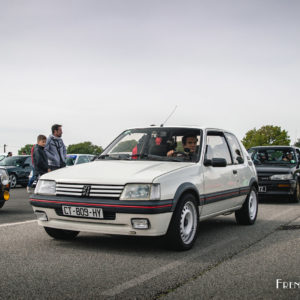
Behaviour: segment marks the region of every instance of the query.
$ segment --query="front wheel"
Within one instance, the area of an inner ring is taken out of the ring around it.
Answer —
[[[187,250],[191,249],[196,240],[199,221],[199,215],[197,202],[195,198],[192,194],[185,194],[181,200],[178,204],[171,220],[167,234],[168,243],[173,249],[178,250]]]
[[[257,216],[258,208],[258,196],[257,189],[253,186],[252,186],[248,195],[241,209],[237,210],[235,213],[235,217],[238,224],[246,225],[250,225],[254,224]]]
[[[10,181],[10,188],[15,188],[17,184],[17,178],[15,174],[11,174],[9,177]]]
[[[71,240],[75,238],[79,233],[79,231],[75,231],[59,229],[47,227],[44,227],[45,230],[48,235],[55,239],[64,240]]]

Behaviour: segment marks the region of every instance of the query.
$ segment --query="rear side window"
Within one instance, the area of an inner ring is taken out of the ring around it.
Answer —
[[[228,146],[224,136],[216,135],[209,135],[208,134],[207,139],[206,159],[218,158],[222,158],[226,159],[227,164],[230,165],[232,164],[232,161]]]
[[[229,133],[225,133],[232,155],[234,164],[240,164],[244,162],[242,150],[239,143],[237,139],[234,135]]]

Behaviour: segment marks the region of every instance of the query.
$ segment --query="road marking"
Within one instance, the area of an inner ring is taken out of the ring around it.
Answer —
[[[232,243],[233,241],[239,239],[237,238],[232,238],[209,246],[203,249],[200,252],[196,252],[192,255],[187,258],[180,259],[158,268],[150,272],[137,277],[118,285],[110,289],[103,291],[102,295],[107,296],[115,296],[130,288],[134,287],[159,275],[165,272],[175,268],[190,261],[211,251],[215,248],[223,247],[227,244]]]
[[[0,224],[0,228],[3,227],[17,226],[18,225],[28,224],[33,223],[38,221],[36,220],[30,220],[28,221],[18,222],[14,223],[10,223]]]

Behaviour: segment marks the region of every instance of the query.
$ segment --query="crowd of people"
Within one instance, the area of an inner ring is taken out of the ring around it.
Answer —
[[[67,153],[65,145],[62,139],[62,135],[63,133],[62,129],[62,125],[58,124],[54,124],[51,129],[52,133],[48,138],[44,135],[40,134],[37,138],[37,143],[32,147],[31,152],[33,175],[30,179],[27,186],[27,191],[30,192],[32,191],[32,186],[35,181],[39,179],[39,177],[46,173],[66,166],[66,155]]]

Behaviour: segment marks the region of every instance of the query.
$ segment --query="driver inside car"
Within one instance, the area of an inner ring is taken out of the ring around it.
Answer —
[[[182,140],[182,144],[184,149],[184,152],[191,157],[196,154],[195,153],[197,148],[197,141],[198,141],[196,136],[183,136]],[[167,156],[169,157],[173,157],[179,155],[177,154],[181,155],[184,153],[173,150],[171,150],[167,152]]]

